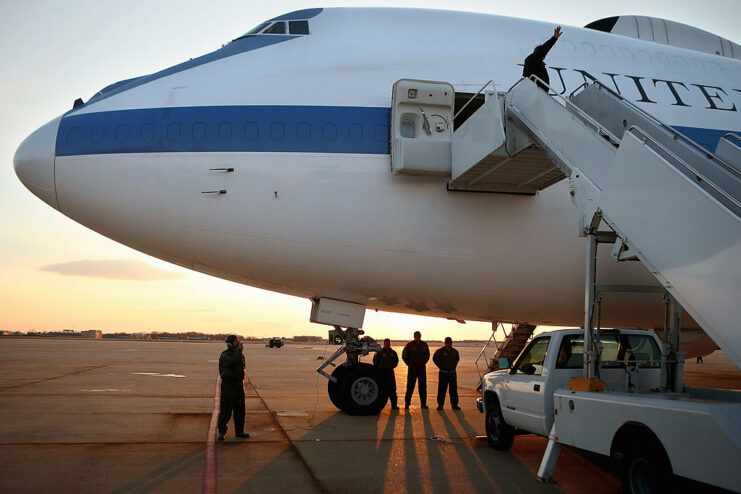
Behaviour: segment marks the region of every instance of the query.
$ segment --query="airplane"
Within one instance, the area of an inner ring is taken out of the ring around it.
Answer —
[[[36,130],[19,147],[14,158],[15,173],[31,192],[66,216],[115,241],[183,267],[239,283],[313,300],[312,321],[335,325],[350,345],[372,350],[373,341],[358,334],[366,309],[466,320],[572,326],[584,325],[584,241],[576,233],[576,220],[567,179],[531,193],[481,193],[456,190],[449,185],[450,176],[394,174],[391,169],[392,89],[398,80],[445,81],[454,89],[457,111],[490,80],[501,93],[521,79],[523,59],[550,36],[558,24],[466,12],[397,8],[314,8],[292,12],[264,22],[215,51],[154,73],[111,84]],[[567,26],[546,59],[552,92],[564,96],[595,80],[713,152],[722,135],[741,132],[741,46],[702,30],[662,19],[624,16],[599,20],[584,28]],[[603,327],[662,328],[666,318],[660,295],[623,293],[608,295],[600,315]],[[603,284],[656,285],[655,278],[641,263],[617,263],[604,251],[597,260]],[[690,355],[706,355],[718,347],[686,313],[681,327],[691,341]],[[446,132],[452,124],[444,118],[433,123]],[[340,385],[330,380],[330,396]]]

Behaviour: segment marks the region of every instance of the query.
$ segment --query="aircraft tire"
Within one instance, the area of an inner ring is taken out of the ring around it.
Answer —
[[[388,390],[383,375],[372,365],[365,363],[361,363],[348,369],[341,379],[339,388],[344,405],[341,409],[351,415],[376,415],[384,408],[388,400]]]
[[[340,392],[340,385],[347,368],[346,364],[341,364],[334,369],[331,375],[337,379],[337,383],[335,383],[330,380],[328,382],[328,395],[334,406],[341,410],[344,410],[344,401]]]

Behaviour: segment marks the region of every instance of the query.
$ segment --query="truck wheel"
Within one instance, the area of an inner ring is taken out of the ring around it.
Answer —
[[[635,444],[629,451],[623,454],[621,478],[624,494],[649,494],[666,492],[668,488],[667,482],[671,475],[671,469],[663,448],[658,444],[643,444],[639,447]]]
[[[337,379],[337,383],[328,380],[328,394],[330,399],[334,406],[341,410],[344,410],[344,400],[341,399],[340,390],[340,383],[342,382],[342,378],[346,372],[347,368],[348,367],[344,364],[336,366],[331,375]]]
[[[342,410],[351,415],[374,415],[379,413],[385,406],[388,400],[388,390],[383,375],[370,364],[360,363],[349,368],[340,381],[340,398],[343,402]]]
[[[501,409],[498,400],[487,404],[486,421],[485,427],[488,443],[492,448],[503,451],[509,450],[513,443],[514,439],[514,430],[511,426],[507,425],[502,415]]]

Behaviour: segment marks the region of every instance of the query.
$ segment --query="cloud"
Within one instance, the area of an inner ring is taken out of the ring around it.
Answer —
[[[120,280],[157,281],[170,280],[178,280],[187,278],[187,274],[151,266],[144,262],[136,260],[117,259],[109,260],[82,260],[44,266],[39,269],[43,271],[51,272],[63,275],[78,276]]]

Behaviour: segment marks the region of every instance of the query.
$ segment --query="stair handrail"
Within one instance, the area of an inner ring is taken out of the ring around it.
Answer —
[[[582,118],[588,122],[600,133],[606,136],[612,143],[619,144],[620,141],[614,134],[604,127],[587,113],[571,101],[555,91],[550,85],[535,75],[532,75],[528,77],[522,77],[514,84],[509,88],[508,93],[524,80],[529,80],[541,83],[551,91],[546,92],[550,96],[559,98],[566,106],[572,108]]]
[[[741,136],[738,135],[732,132],[728,132],[722,137],[725,139],[729,141],[731,140],[728,138],[733,138],[740,142],[741,144]]]
[[[634,104],[598,80],[594,80],[591,84],[584,83],[578,87],[569,95],[570,99],[579,90],[592,85],[596,85],[602,88],[612,95],[661,127],[669,131],[673,134],[674,139],[680,138],[697,151],[703,154],[709,159],[714,161],[737,178],[741,179],[741,173],[709,151],[701,146],[691,139],[680,132],[670,125],[665,123],[653,115]],[[732,134],[737,138],[736,134]]]
[[[475,98],[490,84],[492,84],[492,88],[496,90],[495,86],[493,84],[493,79],[485,83],[464,105],[458,112],[454,114],[453,119],[454,121],[458,116],[473,100]]]
[[[671,129],[674,134],[680,136],[693,146],[699,149],[705,154],[723,167],[731,171],[736,176],[741,180],[741,174],[724,162],[705,150],[688,138],[650,114],[639,108],[613,91],[608,87],[598,81],[591,83],[596,84],[604,89],[664,128]],[[741,208],[738,201],[720,188],[704,175],[673,153],[642,129],[634,124],[627,130],[636,129],[653,143],[676,160],[697,177],[709,185],[732,203],[736,208]],[[572,108],[580,115],[600,130],[604,130],[609,137],[615,139],[615,142],[619,144],[621,140],[617,140],[614,135],[605,129],[594,119],[575,104],[554,91],[552,96],[556,96]],[[528,78],[535,81],[539,81],[551,90],[553,90],[546,82],[536,76],[533,75]],[[510,90],[520,83],[526,77],[523,77],[512,86]],[[585,86],[586,83],[578,87],[577,90]]]
[[[645,144],[646,140],[653,142],[652,143],[675,161],[680,164],[696,176],[696,179],[699,179],[704,182],[730,202],[737,208],[741,209],[741,203],[733,197],[717,186],[685,161],[671,151],[645,131],[636,125],[631,125],[626,132],[631,132],[636,131],[641,134]]]
[[[476,368],[481,380],[484,377],[479,367],[479,361],[482,356],[487,359],[487,370],[491,368],[491,362],[486,354],[486,350],[488,346],[493,340],[495,348],[495,355],[499,350],[500,344],[496,337],[496,332],[501,328],[503,333],[505,337],[503,341],[507,339],[508,335],[504,326],[501,322],[497,322],[493,330],[491,335],[487,341],[482,348],[474,362]]]

